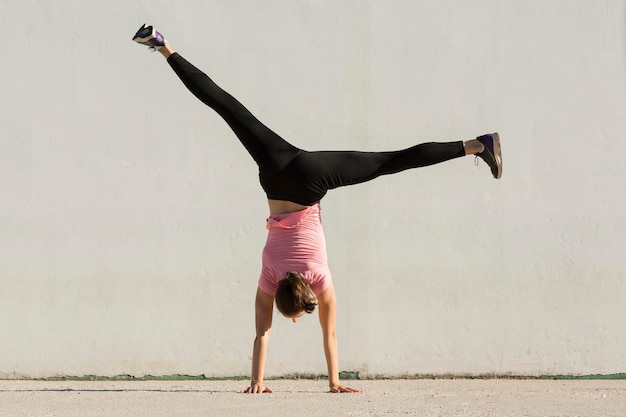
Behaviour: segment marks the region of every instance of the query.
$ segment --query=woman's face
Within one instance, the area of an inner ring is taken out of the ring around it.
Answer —
[[[296,323],[300,317],[301,317],[306,313],[303,311],[294,316],[290,317],[289,317],[292,321],[292,322]]]

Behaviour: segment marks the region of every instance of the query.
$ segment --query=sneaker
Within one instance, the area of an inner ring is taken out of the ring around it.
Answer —
[[[159,49],[165,45],[166,41],[162,34],[157,31],[151,26],[146,27],[145,24],[137,31],[132,40],[136,42],[150,47],[151,50],[155,51]]]
[[[480,136],[476,138],[479,141],[484,145],[484,150],[476,155],[476,157],[480,157],[491,169],[494,178],[499,179],[502,175],[502,158],[499,135],[498,133],[493,133]]]

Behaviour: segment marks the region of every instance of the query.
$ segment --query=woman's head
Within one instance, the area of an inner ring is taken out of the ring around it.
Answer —
[[[316,298],[301,273],[295,272],[288,272],[285,279],[279,281],[275,297],[277,308],[285,317],[290,318],[296,317],[303,313],[312,313],[317,305]]]

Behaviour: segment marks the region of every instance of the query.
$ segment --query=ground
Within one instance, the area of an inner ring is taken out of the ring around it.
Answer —
[[[442,379],[438,380],[363,380],[343,381],[364,391],[359,394],[328,394],[326,381],[302,380],[284,380],[268,381],[268,385],[274,390],[274,394],[250,395],[239,393],[246,387],[247,381],[59,381],[0,381],[0,417],[52,417],[131,416],[135,417],[218,416],[222,417],[253,416],[351,416],[482,416],[615,416],[626,417],[626,380],[559,381],[547,380],[497,380]]]

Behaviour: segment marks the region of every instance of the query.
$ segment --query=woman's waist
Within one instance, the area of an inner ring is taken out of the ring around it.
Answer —
[[[327,254],[325,248],[317,248],[309,250],[294,250],[290,248],[272,248],[266,246],[262,253],[262,259],[264,263],[269,262],[279,264],[308,264],[323,265],[327,264]]]
[[[271,275],[274,275],[280,278],[284,277],[287,272],[298,272],[307,277],[319,275],[324,275],[329,273],[329,268],[326,262],[302,261],[267,260],[263,259],[262,270]]]

